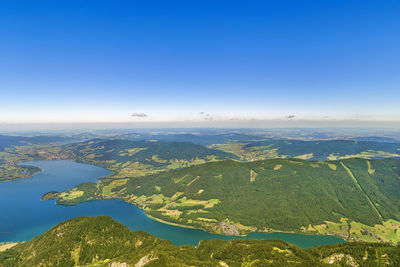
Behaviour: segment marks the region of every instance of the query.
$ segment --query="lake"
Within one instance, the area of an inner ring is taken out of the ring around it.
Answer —
[[[224,236],[212,234],[199,230],[172,226],[155,221],[146,216],[143,211],[133,205],[117,199],[113,199],[90,201],[74,206],[61,206],[55,204],[55,200],[49,201],[41,201],[40,197],[45,193],[52,190],[63,191],[84,182],[96,182],[98,178],[108,176],[111,172],[102,167],[78,163],[67,160],[58,160],[56,161],[37,161],[24,163],[42,168],[42,172],[36,174],[31,178],[26,178],[5,182],[0,182],[0,242],[29,240],[47,230],[58,223],[71,218],[81,216],[90,216],[107,215],[124,224],[134,231],[142,230],[161,238],[168,239],[176,245],[189,244],[197,245],[200,240],[217,238],[227,240],[235,238],[278,238],[295,244],[303,248],[319,245],[338,243],[344,242],[344,240],[331,236],[322,236],[280,233],[252,233],[245,237]]]

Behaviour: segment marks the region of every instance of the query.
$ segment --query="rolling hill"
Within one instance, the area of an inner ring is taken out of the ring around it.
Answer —
[[[147,141],[134,141],[114,139],[95,139],[84,142],[71,144],[62,147],[62,153],[66,157],[76,161],[104,166],[115,172],[114,177],[135,177],[167,170],[182,168],[217,160],[236,158],[235,155],[188,142],[169,142]]]

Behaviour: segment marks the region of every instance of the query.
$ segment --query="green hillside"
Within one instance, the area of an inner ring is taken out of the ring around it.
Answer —
[[[289,158],[298,157],[302,159],[307,159],[323,161],[326,160],[334,160],[350,158],[381,158],[400,157],[400,143],[377,142],[369,141],[336,140],[314,141],[287,140],[270,140],[251,142],[241,142],[211,145],[210,147],[235,154],[241,159],[249,161],[256,160],[261,160],[271,158]]]
[[[52,193],[51,198],[58,197],[57,204],[72,205],[87,200],[103,198],[121,198],[144,209],[148,215],[166,222],[200,228],[210,232],[235,235],[256,231],[289,231],[326,234],[331,234],[352,240],[400,242],[400,190],[400,161],[395,159],[375,160],[351,159],[339,161],[321,162],[299,160],[273,159],[261,161],[243,163],[232,161],[223,161],[204,164],[184,169],[131,179],[105,179],[100,184],[90,183],[82,184],[68,191],[58,194]]]
[[[354,263],[358,266],[397,266],[400,262],[400,248],[386,244],[350,243],[317,247],[309,249],[302,249],[292,244],[279,240],[270,239],[268,240],[240,239],[229,241],[216,240],[202,241],[196,246],[184,246],[176,247],[171,242],[157,238],[141,231],[133,232],[123,225],[107,216],[97,217],[79,217],[60,223],[43,234],[27,242],[21,243],[0,253],[0,262],[1,266],[107,266],[324,266],[330,262],[347,266]]]

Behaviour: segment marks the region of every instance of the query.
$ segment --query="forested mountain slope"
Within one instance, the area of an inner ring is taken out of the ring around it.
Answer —
[[[369,141],[335,140],[307,141],[295,140],[272,140],[229,143],[225,144],[215,144],[210,147],[233,153],[243,160],[259,160],[271,158],[290,158],[297,157],[302,159],[317,160],[321,161],[342,159],[349,158],[385,158],[396,157],[400,158],[400,143],[379,142]]]
[[[400,247],[385,244],[351,243],[317,247],[310,249],[302,249],[292,244],[279,240],[270,239],[265,240],[243,239],[228,241],[216,240],[202,241],[196,246],[184,246],[176,247],[171,242],[157,238],[141,231],[133,232],[123,225],[106,216],[97,217],[81,217],[60,223],[43,234],[29,241],[20,244],[0,253],[0,264],[5,267],[14,266],[116,266],[151,266],[309,266],[325,266],[329,263],[335,263],[344,266],[398,266],[400,262]]]

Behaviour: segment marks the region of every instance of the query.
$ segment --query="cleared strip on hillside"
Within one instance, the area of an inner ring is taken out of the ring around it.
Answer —
[[[390,169],[400,180],[400,175],[393,170],[393,168],[390,168]]]
[[[375,210],[379,217],[383,220],[383,217],[376,207],[373,203],[369,196],[368,195],[361,186],[353,173],[350,169],[350,168],[346,166],[343,162],[340,162],[341,165],[345,168],[349,175],[352,179],[356,185],[358,189],[362,192],[363,192],[366,197],[367,201],[370,203],[371,207]]]

